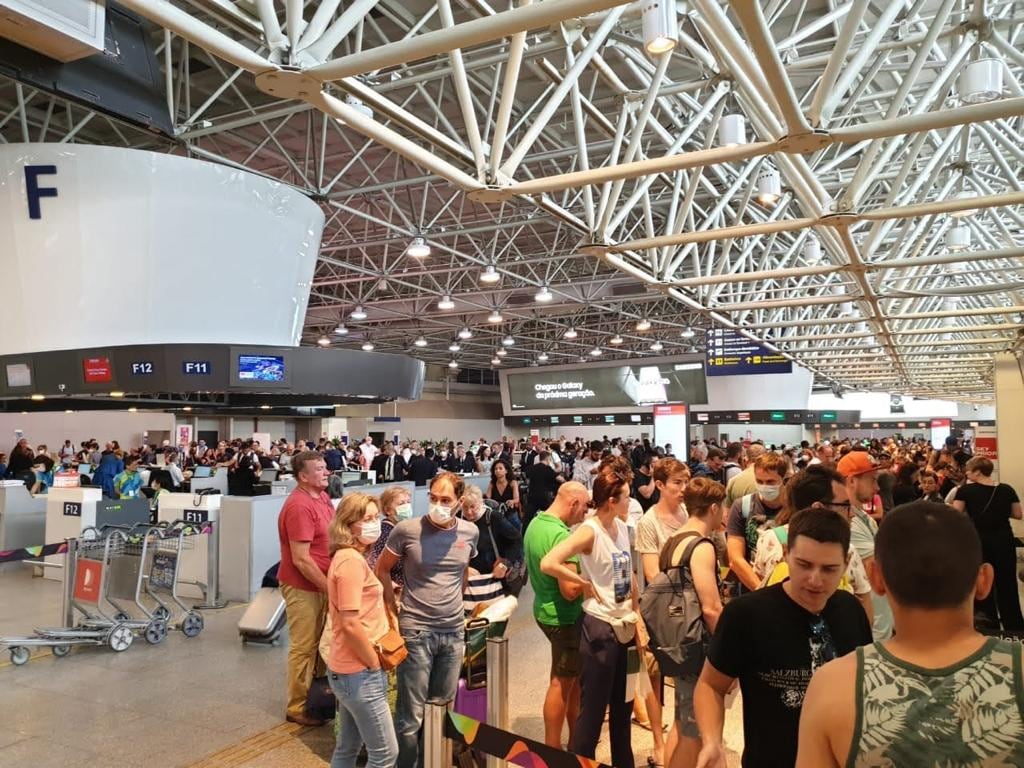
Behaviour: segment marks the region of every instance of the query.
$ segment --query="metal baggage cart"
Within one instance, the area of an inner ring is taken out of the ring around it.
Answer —
[[[204,620],[201,614],[182,602],[178,592],[181,557],[182,552],[195,546],[196,534],[201,533],[201,527],[182,521],[177,521],[160,531],[161,535],[154,540],[152,548],[153,552],[145,588],[146,594],[158,604],[158,611],[162,610],[168,621],[171,620],[173,610],[167,598],[180,610],[179,617],[173,625],[189,638],[193,638],[199,635],[204,627]]]

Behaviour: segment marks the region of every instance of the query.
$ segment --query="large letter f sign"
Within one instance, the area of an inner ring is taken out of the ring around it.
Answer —
[[[56,188],[39,186],[38,178],[42,175],[56,175],[57,169],[55,165],[26,165],[25,169],[26,191],[30,219],[41,219],[40,199],[46,197],[58,197],[58,192]]]

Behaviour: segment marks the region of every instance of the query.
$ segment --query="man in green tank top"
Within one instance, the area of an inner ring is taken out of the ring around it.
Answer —
[[[969,518],[946,505],[922,500],[896,508],[885,517],[877,535],[871,579],[874,590],[889,597],[896,627],[893,639],[863,647],[818,669],[809,685],[802,713],[797,768],[892,766],[926,768],[1024,766],[1024,681],[1022,677],[1022,645],[1005,639],[980,635],[974,628],[973,602],[986,596],[993,585],[993,567],[982,562],[981,542]]]

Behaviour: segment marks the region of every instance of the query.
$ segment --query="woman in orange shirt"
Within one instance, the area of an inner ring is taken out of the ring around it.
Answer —
[[[388,680],[373,644],[389,630],[381,583],[367,564],[366,555],[381,535],[380,513],[376,497],[361,493],[352,493],[343,498],[329,529],[333,558],[327,576],[332,639],[328,662],[330,684],[338,701],[339,730],[330,768],[354,768],[361,745],[365,743],[368,756],[367,768],[393,768],[398,756],[397,740],[387,701]]]

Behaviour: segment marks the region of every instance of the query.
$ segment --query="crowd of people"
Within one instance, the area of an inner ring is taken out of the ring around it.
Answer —
[[[685,461],[640,440],[451,446],[456,465],[439,466],[429,479],[428,515],[412,518],[408,492],[399,486],[379,498],[348,492],[336,509],[324,491],[330,471],[322,453],[305,451],[291,458],[298,485],[281,512],[282,573],[290,628],[288,719],[313,726],[321,722],[303,710],[325,621],[331,646],[327,665],[342,719],[333,768],[351,767],[364,743],[371,768],[417,766],[426,700],[455,698],[463,660],[467,586],[478,573],[489,577],[508,595],[530,582],[533,618],[551,647],[549,686],[541,707],[546,743],[593,759],[607,717],[613,765],[632,768],[631,718],[646,717],[654,735],[653,764],[677,767],[724,768],[723,728],[727,697],[737,684],[743,695],[744,766],[1024,765],[1024,688],[1020,645],[978,631],[1023,632],[1010,518],[1021,518],[1021,503],[1012,487],[992,481],[993,463],[954,438],[938,451],[922,442],[893,440],[797,446],[693,443]],[[685,647],[686,665],[675,665],[667,653],[641,617],[647,587],[675,571],[698,607],[687,630],[702,638]],[[407,655],[396,671],[397,702],[393,715],[387,707],[388,662],[380,647],[390,631],[402,637]],[[367,463],[407,469],[428,451],[412,443],[368,457]],[[482,495],[459,474],[474,455],[490,462],[491,483]],[[662,734],[661,678],[673,682],[675,717],[667,736]],[[650,683],[632,703],[628,678],[638,668]]]

